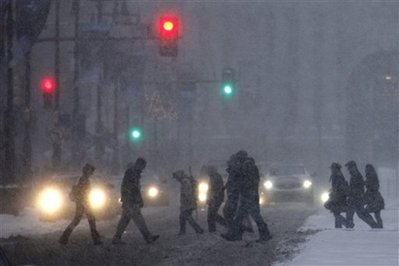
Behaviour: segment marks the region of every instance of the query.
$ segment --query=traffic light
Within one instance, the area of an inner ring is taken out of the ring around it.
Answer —
[[[230,97],[234,94],[235,86],[235,74],[233,69],[229,68],[224,68],[222,74],[222,86],[221,91],[222,89],[222,95],[227,96],[225,97]]]
[[[141,128],[132,128],[130,132],[130,136],[133,141],[136,142],[140,141],[142,137],[142,132]]]
[[[52,103],[53,95],[56,88],[56,82],[54,78],[52,77],[48,76],[42,78],[40,83],[40,87],[43,97],[44,103],[44,107],[51,107]]]
[[[159,20],[159,39],[160,41],[159,52],[161,56],[165,56],[176,57],[178,52],[179,25],[178,17],[172,16],[162,16]]]

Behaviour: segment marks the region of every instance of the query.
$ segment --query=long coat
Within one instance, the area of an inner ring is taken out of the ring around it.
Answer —
[[[122,207],[137,205],[141,207],[144,205],[143,200],[141,193],[141,184],[140,186],[141,171],[138,170],[133,168],[130,168],[126,170],[122,183],[121,188],[121,195]]]
[[[377,174],[374,172],[366,172],[366,192],[364,196],[364,201],[365,207],[368,212],[376,212],[381,210],[384,209],[385,205],[384,199],[379,191],[379,182]]]
[[[217,205],[222,203],[224,199],[224,186],[222,176],[218,173],[213,173],[210,175],[209,184],[209,199],[208,204],[213,204]]]
[[[180,204],[180,210],[183,211],[193,210],[197,208],[196,190],[197,184],[195,180],[189,177],[183,177],[180,182],[181,183]]]
[[[350,184],[350,190],[348,200],[348,206],[352,208],[356,208],[362,206],[364,203],[364,191],[365,183],[361,174],[357,171],[355,174],[351,174],[350,181],[349,186]]]
[[[333,173],[331,176],[332,183],[332,187],[330,191],[329,199],[325,204],[324,206],[332,212],[334,213],[338,213],[345,212],[347,209],[347,197],[349,193],[349,186],[342,173]]]

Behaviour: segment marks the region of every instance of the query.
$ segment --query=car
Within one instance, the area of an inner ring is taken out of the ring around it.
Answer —
[[[271,165],[266,175],[262,177],[262,190],[261,194],[265,196],[265,200],[267,203],[278,202],[301,201],[313,205],[314,200],[313,191],[313,184],[311,176],[302,164],[275,164]]]
[[[34,206],[38,213],[40,220],[45,221],[53,222],[61,219],[72,218],[75,212],[75,203],[70,199],[69,195],[73,185],[77,183],[80,175],[72,174],[55,174],[47,178],[43,179],[34,185],[34,190],[32,202],[34,202]],[[90,178],[91,182],[91,190],[89,194],[89,203],[93,213],[97,219],[111,219],[120,213],[120,208],[114,208],[119,205],[114,185],[106,180],[104,177],[95,175]]]
[[[142,175],[141,182],[141,190],[144,203],[144,207],[159,206],[168,206],[170,202],[169,193],[170,195],[166,180],[161,180],[160,176],[153,172],[145,170]]]
[[[211,165],[216,167],[217,171],[222,176],[224,184],[226,184],[228,177],[226,170],[227,166],[227,160],[210,160],[203,166],[200,172],[200,176],[198,179],[198,204],[201,210],[204,210],[206,206],[208,198],[209,181],[209,177],[207,176],[206,167],[204,166]],[[260,186],[259,191],[259,204],[262,206],[266,204],[266,197]],[[256,164],[261,171],[269,163],[261,162],[256,162]]]

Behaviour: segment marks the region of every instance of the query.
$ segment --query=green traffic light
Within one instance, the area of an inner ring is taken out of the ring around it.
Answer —
[[[140,140],[142,135],[141,130],[142,129],[135,128],[131,130],[131,137],[133,140],[134,141],[138,141]]]
[[[228,83],[224,83],[222,87],[221,93],[226,97],[232,97],[232,96],[234,93],[234,86],[232,84]]]
[[[224,88],[224,93],[228,95],[232,94],[233,90],[232,86],[228,85],[225,85]]]

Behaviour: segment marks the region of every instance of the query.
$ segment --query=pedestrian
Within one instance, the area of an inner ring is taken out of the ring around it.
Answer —
[[[377,228],[383,228],[383,222],[381,216],[381,211],[385,206],[384,199],[381,194],[379,190],[379,181],[378,176],[373,165],[367,164],[365,168],[366,186],[366,190],[364,198],[365,208],[368,213],[374,213],[374,216],[377,222]]]
[[[237,211],[239,200],[240,195],[239,195],[241,179],[242,177],[241,168],[242,164],[248,156],[247,151],[242,150],[231,156],[227,163],[227,167],[226,171],[228,174],[228,178],[225,186],[226,192],[226,199],[225,204],[223,210],[223,214],[226,224],[230,231],[232,231],[235,216]]]
[[[89,164],[85,164],[82,170],[82,175],[79,179],[77,185],[73,186],[70,196],[73,201],[75,201],[76,206],[76,210],[75,215],[71,223],[67,227],[59,239],[59,243],[63,245],[67,244],[70,236],[75,227],[79,224],[84,214],[85,214],[88,220],[90,228],[92,238],[95,245],[101,245],[102,243],[100,239],[100,236],[96,228],[95,218],[90,207],[89,201],[90,183],[89,177],[95,172],[95,167]]]
[[[330,167],[331,171],[330,181],[332,185],[329,195],[329,200],[324,204],[325,208],[329,210],[333,213],[335,220],[335,228],[342,228],[342,224],[343,225],[348,228],[348,223],[345,217],[340,214],[347,211],[347,198],[349,194],[349,186],[341,170],[341,164],[333,162]]]
[[[146,161],[142,158],[138,158],[134,164],[130,164],[124,175],[121,188],[122,213],[118,224],[116,232],[112,240],[112,244],[126,244],[121,240],[122,234],[123,234],[131,219],[132,219],[137,227],[141,233],[144,239],[147,243],[151,243],[155,241],[159,238],[159,235],[155,235],[151,234],[142,215],[141,210],[144,206],[143,197],[142,199],[140,181],[142,172],[146,166]]]
[[[363,177],[359,171],[355,162],[351,161],[345,164],[350,174],[350,183],[349,181],[350,190],[348,200],[348,208],[346,217],[349,229],[354,227],[353,218],[355,211],[357,216],[366,223],[372,228],[377,228],[377,223],[373,219],[371,215],[365,210],[364,205],[364,193],[365,183]]]
[[[240,230],[243,221],[248,215],[253,218],[253,219],[257,225],[259,234],[259,238],[256,242],[262,242],[270,240],[272,237],[268,228],[268,227],[260,213],[259,194],[259,188],[260,176],[258,168],[255,163],[254,159],[248,156],[242,166],[242,176],[240,188],[240,199],[238,209],[235,217],[233,222],[233,226],[230,232],[222,235],[226,240],[230,241],[241,240],[242,238],[242,230]]]
[[[197,204],[196,189],[197,185],[196,180],[189,175],[185,174],[183,170],[179,170],[173,173],[173,178],[177,180],[181,184],[180,193],[180,210],[179,221],[180,229],[178,235],[186,235],[186,221],[190,224],[197,234],[202,234],[204,231],[192,217],[193,212],[197,209]]]
[[[209,177],[209,188],[208,193],[209,197],[208,204],[208,213],[207,217],[208,227],[209,232],[216,232],[216,222],[223,226],[226,226],[226,222],[224,218],[218,213],[219,209],[224,200],[224,186],[222,177],[217,171],[216,167],[212,166],[208,166],[207,173]]]

